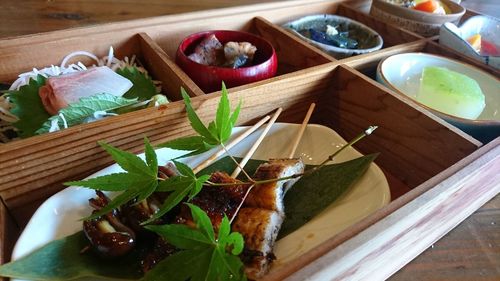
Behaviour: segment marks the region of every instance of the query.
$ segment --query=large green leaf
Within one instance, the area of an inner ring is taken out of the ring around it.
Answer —
[[[45,85],[46,80],[43,76],[39,75],[36,79],[30,79],[29,84],[21,87],[16,91],[8,91],[6,95],[8,96],[10,101],[13,105],[11,113],[17,116],[19,120],[13,124],[19,131],[20,137],[24,138],[33,136],[38,129],[46,122],[50,115],[45,109],[39,95],[39,88]]]
[[[47,133],[51,127],[52,122],[56,122],[60,128],[64,128],[64,124],[70,127],[83,123],[87,118],[93,118],[95,112],[102,111],[111,111],[123,107],[131,105],[137,102],[137,99],[128,99],[104,93],[82,98],[78,102],[70,104],[67,107],[60,109],[58,114],[51,117],[46,121],[43,124],[35,133],[40,134]],[[60,116],[64,116],[64,119]]]
[[[103,259],[98,257],[92,252],[80,253],[82,249],[89,244],[82,231],[58,240],[53,241],[28,255],[16,261],[0,266],[0,276],[29,280],[48,280],[52,281],[76,279],[82,277],[99,277],[99,279],[118,279],[139,280],[141,277],[138,259],[138,251],[134,251],[123,258],[111,260]]]
[[[130,80],[134,85],[122,96],[125,98],[132,99],[137,98],[140,100],[147,100],[151,98],[158,93],[154,84],[150,77],[143,73],[139,71],[134,67],[124,67],[126,68],[117,69],[116,73]]]
[[[313,218],[346,192],[365,172],[378,154],[373,154],[364,156],[345,162],[336,164],[326,165],[320,169],[299,179],[287,193],[284,201],[286,217],[284,221],[279,234],[279,238],[283,237],[299,228]],[[218,171],[233,171],[237,166],[230,157],[225,157],[199,172],[199,174],[208,174]],[[261,163],[266,161],[250,159],[245,168],[248,174],[253,174]],[[317,167],[314,165],[307,165],[305,170]],[[239,176],[244,179],[243,175]],[[236,158],[238,162],[241,160]]]

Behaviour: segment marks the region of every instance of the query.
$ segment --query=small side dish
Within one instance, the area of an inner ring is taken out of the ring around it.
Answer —
[[[95,121],[103,118],[138,109],[151,105],[156,105],[168,102],[167,98],[160,94],[161,87],[160,83],[151,79],[146,69],[140,65],[135,56],[121,60],[115,57],[112,46],[107,57],[99,58],[85,51],[73,52],[64,58],[59,66],[54,65],[20,74],[18,79],[12,83],[8,90],[2,92],[0,96],[0,142],[7,142],[18,137],[24,138],[49,132],[53,132],[76,125]],[[80,56],[89,57],[95,61],[95,65],[87,66],[80,62],[68,63]]]
[[[370,10],[370,15],[384,22],[396,25],[401,28],[408,30],[426,37],[438,35],[441,25],[447,22],[458,22],[465,12],[465,8],[458,4],[450,0],[373,0]]]
[[[213,92],[219,90],[223,81],[229,87],[234,87],[270,78],[276,75],[278,66],[277,56],[273,47],[270,43],[263,38],[247,32],[226,30],[215,30],[196,33],[191,35],[182,40],[176,52],[176,62],[185,73],[206,93]]]
[[[425,12],[444,15],[444,14],[448,14],[452,11],[441,1],[437,0],[386,0],[387,2],[403,7],[420,11]]]
[[[423,53],[405,53],[387,57],[379,63],[377,70],[377,80],[400,94],[410,98],[436,115],[479,140],[486,143],[500,136],[500,103],[500,81],[495,77],[477,68],[445,57]]]
[[[466,20],[462,25],[458,26],[452,23],[445,23],[440,29],[439,43],[443,45],[458,51],[463,54],[474,59],[497,69],[500,69],[500,21],[496,18],[485,16],[475,16]]]
[[[374,30],[356,21],[344,17],[333,15],[324,14],[322,15],[315,15],[307,16],[285,24],[284,27],[291,32],[310,44],[319,48],[336,58],[341,58],[375,51],[382,48],[383,42],[382,37]]]

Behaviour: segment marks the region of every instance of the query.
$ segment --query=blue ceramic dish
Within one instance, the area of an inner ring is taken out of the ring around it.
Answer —
[[[383,45],[382,37],[374,30],[358,22],[345,17],[326,14],[319,15],[315,15],[307,16],[285,24],[283,27],[301,39],[318,48],[332,56],[339,59],[355,55],[372,52],[381,49]],[[311,30],[315,33],[314,31],[319,31],[326,30],[328,24],[337,28],[339,33],[346,32],[350,35],[346,38],[353,39],[357,42],[357,46],[354,48],[344,48],[322,43],[321,40],[313,40],[309,37],[315,37],[304,35],[307,33],[311,34]]]

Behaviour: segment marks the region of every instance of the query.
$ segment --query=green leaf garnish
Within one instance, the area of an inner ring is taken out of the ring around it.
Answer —
[[[195,205],[188,204],[194,221],[196,225],[196,229],[185,225],[168,225],[158,226],[150,225],[145,228],[155,232],[181,250],[165,259],[156,265],[151,271],[147,272],[143,280],[160,280],[167,275],[169,280],[180,281],[189,280],[193,281],[204,280],[246,280],[243,270],[243,264],[237,256],[242,252],[244,243],[242,235],[236,232],[230,232],[229,220],[224,216],[220,226],[219,232],[216,239],[213,227],[209,218],[205,212]]]
[[[281,227],[278,238],[284,237],[301,227],[325,209],[339,198],[352,186],[360,179],[378,155],[379,154],[371,154],[341,163],[326,165],[315,171],[300,178],[287,193],[284,199],[286,217]]]
[[[157,191],[171,192],[165,200],[159,210],[149,219],[143,222],[142,224],[147,224],[156,220],[165,214],[181,202],[184,198],[189,197],[189,201],[200,192],[204,183],[210,178],[207,174],[197,178],[191,168],[181,162],[173,161],[180,174],[179,176],[176,176],[160,182],[157,188]]]
[[[6,94],[13,105],[11,113],[17,116],[20,119],[12,125],[19,130],[19,136],[23,138],[29,137],[35,135],[35,132],[46,122],[50,115],[45,109],[39,95],[39,88],[46,84],[46,78],[39,74],[36,79],[31,79],[27,85],[22,86],[16,91],[8,91]]]
[[[81,124],[87,119],[93,117],[95,112],[100,111],[111,111],[137,103],[137,99],[127,99],[122,97],[118,97],[110,94],[102,93],[93,96],[81,98],[78,102],[70,104],[66,107],[61,109],[58,114],[51,117],[46,121],[43,124],[34,134],[42,134],[48,132],[55,119],[60,128],[64,128],[64,122],[68,125],[66,126],[71,127],[75,125]],[[64,120],[62,118],[60,115],[64,115]]]
[[[153,193],[158,186],[158,165],[156,155],[147,138],[144,139],[145,145],[146,163],[140,158],[134,154],[118,149],[103,142],[98,142],[112,157],[116,162],[126,173],[118,173],[102,176],[81,181],[66,182],[65,185],[81,186],[97,190],[114,191],[123,191],[106,206],[86,219],[95,218],[107,213],[138,197],[139,201],[145,199]]]
[[[138,280],[141,278],[139,261],[139,249],[134,250],[122,258],[109,260],[99,258],[91,252],[81,253],[81,250],[88,245],[88,241],[85,237],[83,230],[77,233],[58,240],[53,241],[32,252],[26,256],[15,261],[0,266],[0,276],[8,277],[25,280],[44,280],[57,281],[77,279],[83,277],[91,277],[91,279]]]
[[[125,67],[116,70],[116,73],[130,80],[134,85],[122,96],[125,98],[132,99],[136,98],[140,100],[147,100],[158,94],[158,92],[151,78],[144,73],[140,72],[136,67]]]
[[[218,145],[221,145],[229,139],[233,128],[236,123],[241,107],[241,101],[232,114],[230,111],[230,107],[227,89],[223,83],[221,97],[217,110],[215,120],[209,123],[208,127],[203,124],[193,108],[189,96],[183,88],[181,91],[186,107],[187,116],[193,129],[199,134],[198,136],[186,137],[167,142],[159,145],[159,147],[166,147],[174,149],[191,151],[191,152],[180,157],[193,156],[205,152]]]

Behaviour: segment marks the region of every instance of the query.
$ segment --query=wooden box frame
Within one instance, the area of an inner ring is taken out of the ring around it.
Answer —
[[[221,28],[251,31],[269,39],[277,51],[281,63],[279,75],[274,78],[230,89],[230,101],[244,100],[239,124],[250,123],[280,105],[285,109],[279,121],[299,123],[310,102],[320,102],[312,121],[331,127],[347,140],[369,125],[376,124],[381,127],[369,140],[356,146],[362,153],[381,152],[377,162],[388,178],[393,201],[387,206],[345,230],[282,269],[265,277],[269,280],[316,278],[386,278],[399,269],[486,202],[500,192],[500,174],[494,168],[500,166],[500,137],[485,146],[463,132],[439,119],[410,100],[378,84],[370,76],[379,60],[393,54],[412,51],[425,51],[463,60],[498,76],[498,71],[477,63],[435,43],[433,38],[425,38],[379,21],[365,14],[368,1],[314,0],[297,0],[167,16],[0,40],[0,81],[12,81],[17,73],[32,67],[41,67],[59,62],[63,56],[77,48],[104,55],[111,44],[118,52],[128,55],[138,51],[155,78],[163,81],[171,103],[157,108],[150,108],[44,135],[0,145],[0,263],[8,262],[11,249],[20,231],[41,202],[62,188],[62,182],[83,177],[109,164],[111,160],[96,144],[96,140],[105,140],[113,145],[134,152],[141,152],[144,134],[156,143],[192,133],[177,88],[184,87],[192,97],[193,105],[203,120],[212,119],[220,93],[204,93],[173,61],[175,49],[182,38],[196,31]],[[337,60],[302,42],[278,26],[284,22],[313,13],[333,13],[346,16],[362,22],[378,31],[388,43],[387,47],[373,53]],[[52,50],[46,55],[31,54],[35,50]],[[292,55],[286,48],[291,45],[300,56]],[[389,260],[382,269],[377,264]],[[468,11],[466,17],[475,14]]]

